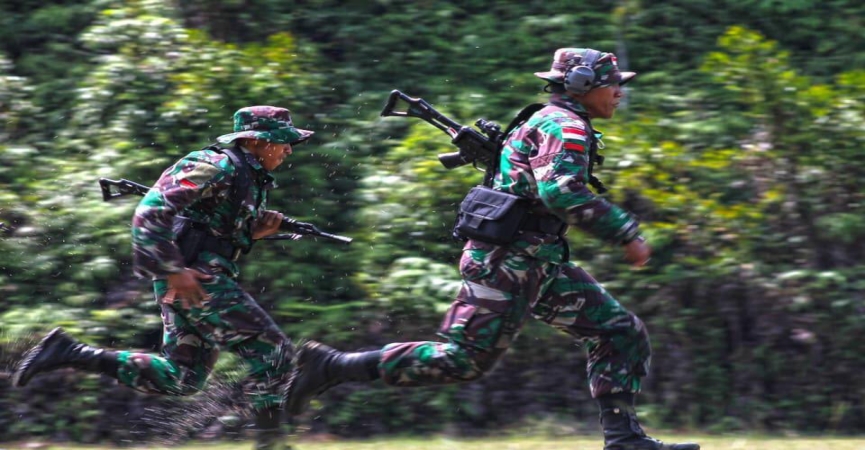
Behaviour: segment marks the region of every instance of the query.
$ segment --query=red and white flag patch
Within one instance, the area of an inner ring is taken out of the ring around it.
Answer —
[[[582,129],[578,128],[568,127],[562,127],[562,133],[563,139],[568,140],[584,140],[586,135],[586,131]]]
[[[586,131],[580,128],[568,127],[562,127],[562,137],[565,141],[564,146],[565,150],[572,150],[580,152],[586,151],[585,150]]]

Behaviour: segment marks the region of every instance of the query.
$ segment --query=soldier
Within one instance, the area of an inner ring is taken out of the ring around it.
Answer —
[[[617,302],[593,277],[568,259],[568,246],[563,236],[568,226],[576,226],[585,232],[623,249],[626,260],[639,267],[647,263],[651,251],[642,237],[636,220],[623,210],[595,194],[588,188],[604,189],[591,173],[601,135],[592,126],[591,119],[611,119],[623,95],[622,85],[634,77],[636,73],[619,71],[615,55],[590,49],[563,48],[556,51],[551,70],[534,74],[549,83],[544,90],[551,93],[550,101],[507,136],[491,188],[528,199],[533,207],[515,241],[500,246],[475,238],[466,242],[460,264],[463,286],[438,331],[448,342],[414,342],[390,344],[373,352],[343,353],[311,340],[300,347],[287,393],[287,410],[291,415],[302,412],[313,397],[342,382],[380,379],[393,386],[424,386],[476,380],[490,370],[510,346],[529,315],[569,334],[583,343],[588,352],[588,375],[591,392],[599,403],[606,450],[644,449],[699,450],[698,444],[665,444],[646,435],[637,422],[633,401],[648,370],[651,350],[648,334],[643,322]]]
[[[249,250],[255,240],[274,234],[279,230],[284,215],[266,209],[268,191],[274,187],[272,172],[292,153],[292,146],[310,138],[314,132],[293,127],[288,109],[269,106],[253,106],[240,109],[234,115],[234,132],[217,138],[218,143],[187,155],[166,170],[138,205],[133,218],[133,262],[136,275],[153,280],[155,297],[160,306],[164,327],[164,340],[160,355],[123,351],[110,351],[81,344],[58,328],[50,333],[22,359],[13,375],[13,385],[24,386],[35,374],[67,367],[109,375],[123,384],[143,392],[177,396],[194,394],[202,389],[216,362],[220,348],[233,352],[246,362],[249,370],[246,387],[254,410],[256,429],[256,449],[282,449],[280,424],[284,385],[290,372],[293,345],[271,318],[238,284],[238,257]]]

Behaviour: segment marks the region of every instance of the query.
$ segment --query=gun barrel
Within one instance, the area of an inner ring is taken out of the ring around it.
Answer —
[[[345,244],[349,244],[352,242],[352,238],[333,234],[322,231],[312,224],[298,221],[289,217],[285,217],[280,225],[280,230],[301,235],[315,236],[340,242]]]
[[[324,232],[322,232],[318,236],[346,244],[350,244],[353,239],[348,237]]]

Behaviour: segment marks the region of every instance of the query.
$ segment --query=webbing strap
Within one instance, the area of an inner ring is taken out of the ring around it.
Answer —
[[[492,187],[493,179],[499,168],[501,155],[501,151],[507,138],[511,131],[525,123],[532,115],[544,107],[547,104],[535,103],[524,107],[512,120],[506,128],[502,135],[501,141],[498,146],[498,153],[493,160],[494,167],[493,167],[486,171],[483,184],[488,187]]]
[[[232,203],[232,217],[237,217],[242,206],[243,201],[247,196],[252,183],[250,173],[250,169],[244,153],[238,146],[230,148],[218,148],[217,150],[229,157],[235,168],[235,177],[232,189],[231,201]]]

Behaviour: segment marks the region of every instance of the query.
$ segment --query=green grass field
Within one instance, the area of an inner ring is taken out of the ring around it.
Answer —
[[[293,450],[556,450],[560,449],[579,450],[602,450],[601,439],[590,438],[556,439],[552,438],[498,439],[452,439],[437,437],[424,439],[383,439],[364,441],[350,441],[336,440],[328,442],[301,441],[293,444]],[[750,449],[771,450],[865,450],[865,438],[836,438],[832,437],[820,438],[781,438],[744,436],[729,437],[688,437],[700,443],[703,450],[746,450]],[[244,450],[253,448],[251,442],[198,444],[175,447],[149,447],[176,450]],[[77,450],[94,449],[103,450],[111,447],[74,446],[60,445],[6,444],[0,443],[0,449],[64,449]],[[657,438],[672,442],[677,440],[671,435],[658,435]]]

